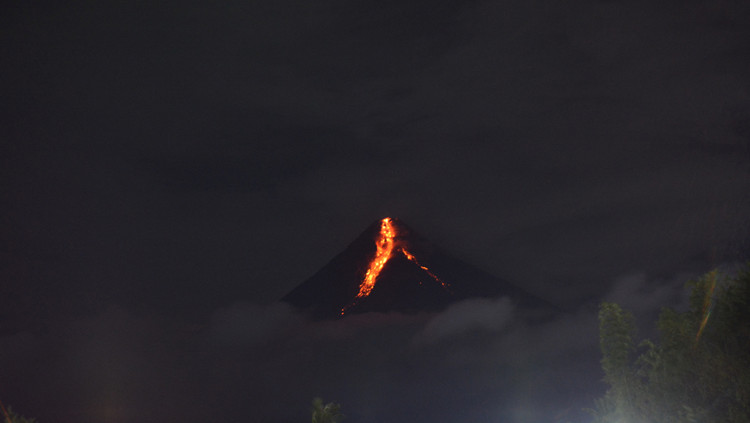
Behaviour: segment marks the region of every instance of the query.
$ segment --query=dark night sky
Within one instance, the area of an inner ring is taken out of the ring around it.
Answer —
[[[244,400],[255,395],[259,404],[275,403],[258,421],[295,420],[282,410],[304,411],[313,395],[349,396],[353,423],[397,414],[409,421],[428,421],[424,410],[447,393],[408,388],[428,374],[406,358],[379,358],[379,369],[415,368],[413,379],[394,369],[364,388],[338,373],[363,371],[353,357],[368,356],[387,326],[427,363],[444,365],[447,380],[493,390],[496,382],[481,379],[493,360],[514,364],[507,345],[523,345],[543,355],[559,347],[558,363],[541,376],[584,365],[571,341],[554,334],[584,333],[593,337],[581,350],[596,344],[595,313],[589,308],[602,298],[616,299],[647,315],[666,302],[679,302],[685,278],[750,257],[750,48],[750,4],[740,0],[636,1],[278,1],[262,2],[74,2],[4,6],[0,18],[0,140],[0,308],[0,368],[0,400],[52,423],[51,405],[79,410],[71,421],[148,421],[132,414],[133,401],[156,416],[161,394],[169,421],[197,398],[205,398],[218,415],[245,416]],[[481,323],[514,321],[518,316],[502,302],[459,308],[435,317],[386,316],[376,322],[310,323],[273,302],[327,263],[373,221],[393,215],[460,258],[565,307],[570,315],[541,328]],[[470,421],[495,421],[501,413],[482,396],[453,396]],[[460,337],[461,326],[484,330],[486,343]],[[408,404],[393,401],[402,391],[422,392]],[[335,369],[339,383],[326,379],[316,391],[315,378]],[[96,396],[107,385],[120,387],[105,400]],[[318,369],[296,380],[290,374],[311,367]],[[238,374],[264,381],[244,386]],[[337,350],[328,344],[351,343],[351,351]],[[467,322],[451,331],[442,321]],[[400,387],[386,396],[382,386]],[[232,394],[214,394],[232,385]],[[289,357],[302,349],[305,359]],[[52,400],[63,389],[69,397]]]

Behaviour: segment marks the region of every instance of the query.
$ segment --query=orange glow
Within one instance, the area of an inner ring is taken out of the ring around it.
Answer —
[[[394,250],[402,252],[408,260],[412,261],[446,289],[450,286],[441,280],[426,267],[420,264],[414,255],[405,250],[403,246],[396,247],[396,243],[395,238],[397,234],[391,218],[387,217],[382,219],[380,233],[376,241],[376,254],[369,264],[368,268],[362,281],[355,299],[351,304],[341,309],[341,315],[344,315],[348,309],[356,304],[358,299],[366,297],[370,294],[374,287],[379,276],[388,260],[393,256]]]
[[[390,258],[393,252],[394,244],[395,231],[391,224],[391,218],[384,218],[381,222],[381,226],[380,235],[376,242],[376,253],[375,257],[370,263],[356,298],[360,298],[368,296],[374,287],[376,280],[386,263]]]
[[[426,267],[422,265],[417,261],[416,257],[411,254],[403,248],[401,248],[401,252],[406,256],[406,258],[413,262],[426,272],[426,273],[445,288],[447,289],[450,286],[445,282],[439,278]]]

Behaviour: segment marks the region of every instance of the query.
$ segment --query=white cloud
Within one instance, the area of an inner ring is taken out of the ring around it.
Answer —
[[[455,304],[429,321],[423,331],[419,333],[415,339],[415,343],[433,343],[448,338],[452,338],[468,332],[479,331],[498,332],[506,326],[513,316],[514,307],[509,299],[505,297],[490,299],[483,298],[466,300]]]

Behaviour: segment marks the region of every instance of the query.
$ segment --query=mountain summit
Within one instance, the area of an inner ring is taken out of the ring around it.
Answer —
[[[440,311],[450,304],[468,298],[509,296],[517,305],[528,306],[550,307],[546,302],[503,280],[497,278],[454,258],[416,233],[400,220],[387,217],[371,225],[342,252],[315,274],[283,297],[282,301],[308,311],[316,318],[336,318],[354,313],[395,311],[410,313],[422,311]]]

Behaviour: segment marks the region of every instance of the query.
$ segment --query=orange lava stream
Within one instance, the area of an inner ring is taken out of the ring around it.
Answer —
[[[386,263],[390,258],[392,254],[394,246],[395,231],[392,226],[390,218],[384,218],[381,222],[381,226],[380,235],[376,242],[376,253],[375,257],[371,262],[356,297],[360,298],[368,296],[374,287],[376,280]]]
[[[439,278],[426,267],[420,264],[414,255],[411,254],[403,248],[401,248],[401,252],[406,256],[406,258],[413,262],[423,270],[431,277],[445,288],[447,289],[450,286],[445,282]]]

